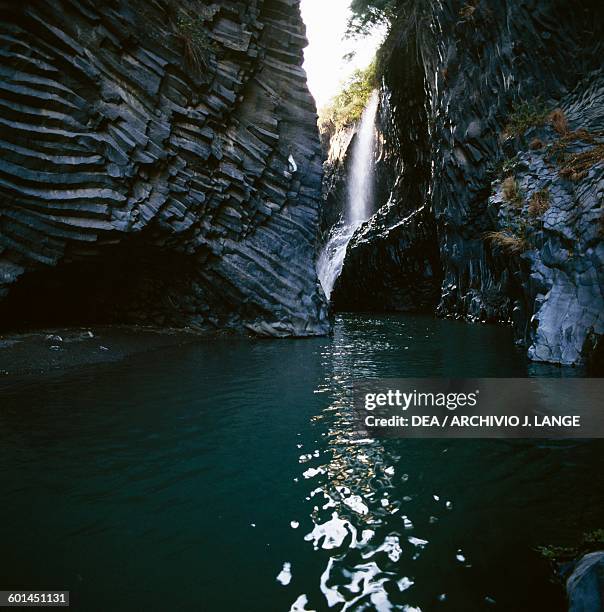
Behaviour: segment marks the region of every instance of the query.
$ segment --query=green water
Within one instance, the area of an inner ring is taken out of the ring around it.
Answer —
[[[551,581],[548,566],[533,549],[539,544],[572,542],[583,529],[602,527],[604,498],[602,442],[394,440],[357,443],[350,420],[350,381],[355,377],[561,375],[562,370],[527,365],[513,347],[509,330],[415,317],[354,317],[339,317],[333,338],[287,341],[209,340],[132,357],[124,361],[2,382],[0,420],[0,532],[2,553],[0,589],[70,589],[73,610],[165,610],[286,611],[306,597],[306,610],[565,610],[562,588]],[[286,562],[291,566],[291,581],[286,586],[276,580]],[[354,495],[360,496],[367,512],[352,510]]]

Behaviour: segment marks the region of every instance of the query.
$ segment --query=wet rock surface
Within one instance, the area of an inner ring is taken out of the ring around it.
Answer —
[[[0,95],[1,154],[0,169],[0,309],[4,326],[57,318],[64,322],[113,321],[191,327],[202,330],[225,329],[249,330],[264,335],[312,335],[327,331],[325,302],[313,266],[322,174],[320,145],[316,125],[316,110],[301,66],[306,38],[297,0],[222,1],[202,5],[184,0],[113,0],[99,4],[86,0],[44,1],[32,3],[0,3],[0,50],[3,56]]]
[[[422,266],[409,233],[398,248],[390,248],[393,228],[416,211],[433,221],[417,226],[419,240],[437,243],[440,254],[438,315],[474,321],[513,324],[518,343],[524,345],[531,359],[562,364],[604,363],[603,335],[603,172],[604,96],[601,60],[604,49],[604,9],[601,3],[585,0],[571,6],[563,2],[539,3],[529,0],[501,3],[446,0],[420,12],[423,28],[412,30],[402,9],[385,45],[383,82],[379,125],[381,149],[378,164],[390,195],[383,196],[378,206],[394,206],[398,213],[376,214],[374,233],[362,227],[351,243],[337,291],[351,294],[363,285],[356,278],[372,278],[373,289],[385,278],[375,310],[388,310],[413,293],[425,277],[408,278],[408,266]],[[547,110],[528,119],[512,133],[506,133],[520,106]],[[581,154],[593,158],[590,166],[577,172],[565,167]],[[504,181],[511,177],[520,189],[514,203],[504,194]],[[556,125],[549,112],[559,108],[567,125]],[[531,203],[538,192],[546,192],[547,206]],[[383,299],[392,287],[392,299]],[[434,227],[431,239],[425,232]]]
[[[335,309],[342,311],[367,311],[416,312],[434,308],[439,299],[440,264],[433,219],[425,209],[420,209],[395,223],[391,217],[398,212],[394,206],[385,206],[357,231],[349,244],[344,267],[335,284],[331,299]]]
[[[604,608],[604,552],[600,551],[587,554],[580,559],[576,564],[570,576],[565,583],[569,601],[569,612],[595,612]]]

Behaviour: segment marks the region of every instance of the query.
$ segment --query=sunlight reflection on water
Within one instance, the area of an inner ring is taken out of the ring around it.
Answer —
[[[498,376],[560,375],[560,369],[528,366],[514,348],[509,329],[402,316],[338,316],[333,337],[285,341],[253,341],[245,339],[208,339],[114,363],[5,381],[0,412],[0,485],[5,501],[0,507],[5,582],[24,589],[36,584],[73,591],[80,609],[123,611],[138,609],[227,610],[231,612],[377,610],[536,610],[561,611],[566,607],[562,590],[550,581],[550,568],[533,549],[540,544],[571,542],[582,529],[602,527],[603,484],[592,476],[604,470],[601,441],[359,440],[352,423],[350,386],[353,378]]]

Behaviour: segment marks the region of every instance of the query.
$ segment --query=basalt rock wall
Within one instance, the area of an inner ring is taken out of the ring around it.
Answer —
[[[579,172],[565,172],[566,164],[576,152],[601,148],[604,124],[604,99],[602,95],[602,66],[604,15],[603,4],[584,0],[579,2],[514,0],[505,2],[442,3],[433,19],[441,34],[423,48],[431,114],[434,125],[432,152],[434,165],[432,205],[437,222],[445,274],[439,311],[444,315],[491,321],[513,321],[518,339],[528,347],[528,356],[536,360],[567,364],[594,360],[604,328],[604,249],[601,232],[604,158],[596,156]],[[560,108],[557,121],[549,112]]]
[[[604,247],[603,243],[604,153],[604,97],[603,93],[604,5],[588,0],[571,3],[561,1],[508,0],[503,2],[447,0],[434,3],[404,1],[380,56],[383,69],[381,132],[389,157],[399,161],[390,204],[397,212],[382,211],[352,239],[341,279],[334,292],[355,293],[344,286],[360,277],[379,277],[383,268],[390,286],[395,278],[408,279],[406,268],[415,255],[408,231],[404,248],[390,249],[392,230],[406,220],[413,225],[417,214],[434,227],[433,239],[439,250],[442,275],[437,310],[440,315],[473,321],[511,323],[531,359],[563,364],[596,363],[602,359],[604,326]],[[397,297],[415,290],[403,280]],[[380,254],[360,258],[354,250]],[[417,234],[420,241],[428,236],[423,229]],[[360,266],[356,274],[348,265]]]
[[[321,191],[322,157],[316,124],[316,110],[301,66],[306,38],[297,0],[221,0],[213,3],[178,0],[41,0],[34,2],[0,2],[0,299],[0,317],[4,328],[55,318],[63,321],[117,321],[192,327],[205,330],[229,328],[271,335],[312,335],[327,331],[325,302],[313,268]]]
[[[419,72],[413,73],[407,64],[402,63],[392,67],[382,87],[376,123],[375,186],[374,215],[358,228],[348,245],[343,269],[334,286],[331,299],[335,310],[406,312],[433,311],[439,300],[442,277],[435,221],[429,207],[421,205],[426,199],[429,186],[430,164],[426,110],[423,94],[424,83]],[[326,204],[323,218],[328,217],[330,211],[343,208],[341,202],[348,176],[348,155],[353,139],[348,138],[348,149],[336,148],[340,153],[334,164],[331,154],[326,164],[326,177],[333,176],[332,181],[324,183]],[[335,134],[332,142],[340,143],[346,131]],[[401,83],[405,83],[404,96],[397,87]]]

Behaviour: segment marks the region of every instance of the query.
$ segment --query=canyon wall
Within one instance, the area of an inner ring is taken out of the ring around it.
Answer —
[[[52,322],[131,322],[156,325],[189,326],[199,330],[234,329],[275,336],[322,334],[328,329],[325,300],[314,271],[315,243],[321,194],[322,162],[314,102],[308,91],[302,63],[306,38],[297,0],[223,0],[205,3],[183,0],[42,0],[35,2],[0,2],[0,51],[2,55],[0,94],[0,317],[3,327]]]
[[[424,154],[428,145],[422,132],[400,129],[396,94],[385,87],[381,93],[378,115],[376,119],[375,182],[375,214],[358,228],[348,245],[345,262],[341,274],[336,280],[331,298],[334,309],[345,311],[433,312],[439,300],[442,277],[435,223],[429,208],[416,205],[423,200],[423,189],[429,178],[428,156]],[[332,138],[325,165],[324,198],[321,227],[332,225],[345,210],[352,147],[354,143],[356,126],[352,125],[336,131]],[[407,92],[423,85],[417,78],[414,83],[402,64],[393,76],[397,82],[406,84]],[[415,113],[425,124],[425,112],[422,103],[415,106],[403,103],[402,107],[407,118]]]
[[[604,323],[604,246],[603,242],[604,152],[604,76],[602,66],[604,47],[604,5],[586,0],[571,4],[560,1],[509,0],[504,2],[446,0],[438,3],[400,2],[401,9],[381,52],[382,75],[381,133],[388,151],[398,164],[388,211],[386,206],[353,237],[337,291],[351,297],[360,278],[381,286],[371,289],[377,295],[391,293],[402,307],[426,281],[428,269],[414,247],[414,235],[420,243],[433,240],[440,253],[438,314],[473,321],[511,323],[531,359],[566,364],[602,362]],[[409,265],[420,274],[409,285]],[[396,310],[396,306],[386,300],[386,309]],[[425,223],[416,231],[418,215]]]

